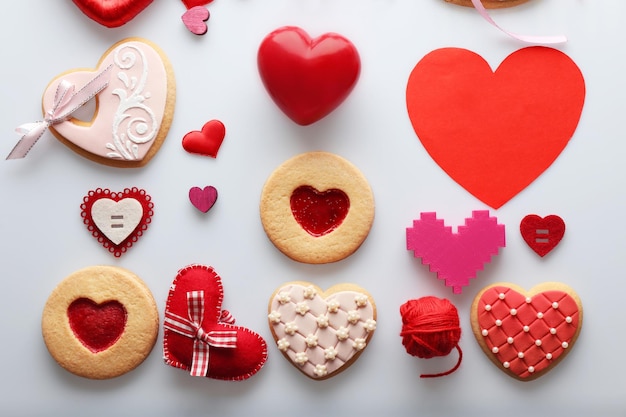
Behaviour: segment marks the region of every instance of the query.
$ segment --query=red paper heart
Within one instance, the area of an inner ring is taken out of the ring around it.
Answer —
[[[192,131],[183,136],[182,145],[187,152],[194,153],[216,158],[218,152],[225,137],[226,132],[224,124],[218,120],[211,120],[204,124],[201,131]]]
[[[408,113],[415,132],[434,161],[453,179],[477,198],[493,208],[499,208],[531,183],[551,165],[565,147],[576,129],[583,107],[585,95],[585,83],[579,68],[568,56],[557,50],[544,47],[529,47],[517,51],[508,56],[494,73],[483,58],[468,50],[453,48],[435,50],[424,57],[415,67],[409,77],[406,94]]]
[[[539,256],[543,257],[553,249],[560,242],[564,235],[565,231],[565,224],[561,217],[554,215],[550,215],[543,218],[537,215],[532,214],[524,217],[520,224],[520,231],[524,240]]]
[[[218,195],[216,188],[212,186],[207,186],[202,189],[198,187],[192,187],[189,191],[189,198],[192,204],[199,210],[205,213],[209,211],[215,203],[217,199]]]
[[[263,84],[278,107],[290,118],[299,125],[309,125],[328,115],[344,101],[352,90],[360,74],[360,58],[358,52],[352,43],[342,36],[335,33],[327,33],[312,40],[305,31],[297,27],[283,27],[271,33],[264,39],[259,48],[257,60],[259,71]]]
[[[292,212],[299,225],[311,235],[317,237],[325,235],[331,232],[341,224],[347,215],[350,205],[349,197],[342,191],[338,189],[332,189],[321,192],[310,186],[301,186],[293,191],[290,200],[290,204]]]
[[[67,312],[70,326],[75,335],[81,342],[86,347],[95,353],[105,350],[112,346],[121,336],[125,328],[127,316],[126,311],[123,305],[116,301],[110,301],[98,304],[91,300],[86,298],[78,298],[69,305]]]
[[[72,0],[79,8],[83,13],[93,20],[107,27],[113,28],[121,26],[131,20],[152,2],[152,0],[117,0],[113,1],[109,0]]]
[[[122,192],[112,192],[108,189],[99,188],[90,192],[83,199],[81,206],[81,216],[89,232],[111,253],[116,257],[120,257],[124,253],[141,237],[151,221],[154,205],[151,201],[151,197],[144,190],[136,188],[126,189]],[[128,210],[116,210],[116,206],[127,202],[133,203],[131,209],[137,209],[141,206],[141,213],[137,217],[134,212],[128,213]],[[97,208],[104,205],[103,213],[98,212],[98,216],[94,217],[94,204]],[[117,243],[111,237],[120,235],[118,234],[125,229],[122,236],[126,236]],[[102,214],[107,215],[107,210],[111,212],[109,218],[103,218]],[[129,214],[135,215],[131,221]]]
[[[234,325],[234,320],[230,314],[222,310],[223,290],[221,280],[213,268],[201,265],[191,265],[179,271],[170,288],[166,304],[164,338],[164,360],[169,365],[193,372],[198,364],[193,362],[195,341],[194,337],[181,334],[168,328],[172,317],[190,318],[189,303],[192,293],[203,293],[203,317],[200,324],[203,333],[210,336],[220,332],[236,332],[236,342],[234,347],[230,348],[208,345],[208,368],[205,377],[224,380],[241,380],[249,378],[261,369],[267,358],[267,345],[263,338],[256,333],[244,327]]]

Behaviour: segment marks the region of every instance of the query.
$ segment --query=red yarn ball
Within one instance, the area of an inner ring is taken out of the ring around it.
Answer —
[[[443,376],[453,372],[459,367],[463,353],[458,345],[461,334],[460,323],[457,308],[448,300],[430,296],[408,301],[399,308],[403,324],[401,333],[402,343],[410,355],[426,359],[448,355],[455,347],[459,352],[459,361],[453,369],[442,374],[430,375],[421,375],[425,377]]]

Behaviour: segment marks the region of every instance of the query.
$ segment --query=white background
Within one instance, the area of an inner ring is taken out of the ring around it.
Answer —
[[[403,100],[409,71],[428,51],[449,46],[468,48],[484,56],[493,67],[523,45],[486,24],[475,11],[436,0],[219,0],[208,6],[212,15],[206,36],[191,35],[179,19],[186,7],[179,1],[157,1],[124,27],[109,30],[90,20],[69,0],[3,2],[1,70],[0,154],[7,155],[19,137],[12,131],[17,125],[41,119],[40,98],[48,82],[59,73],[77,67],[94,67],[104,50],[124,37],[137,36],[153,40],[170,56],[178,88],[175,114],[168,137],[158,154],[144,169],[124,170],[102,166],[77,156],[47,133],[24,160],[0,162],[2,297],[0,304],[0,415],[148,415],[152,416],[239,415],[439,415],[443,416],[504,415],[622,415],[626,413],[624,342],[624,274],[625,152],[623,122],[626,64],[623,26],[626,4],[623,0],[531,0],[527,5],[491,13],[502,26],[521,33],[543,35],[566,34],[570,41],[559,47],[577,63],[586,77],[587,97],[577,132],[559,158],[542,176],[502,208],[492,212],[507,229],[507,246],[459,296],[443,286],[405,247],[405,229],[421,211],[435,211],[455,228],[476,209],[489,209],[454,182],[430,159],[411,128]],[[192,263],[212,264],[223,279],[226,307],[239,323],[260,333],[270,344],[267,364],[257,375],[241,383],[195,378],[162,364],[162,330],[152,354],[134,371],[112,380],[94,381],[75,376],[60,368],[47,352],[40,333],[41,312],[51,290],[67,275],[89,265],[110,264],[128,268],[143,278],[153,292],[162,318],[168,288],[178,269]],[[285,159],[308,150],[326,150],[343,156],[359,167],[370,182],[376,198],[376,217],[369,237],[355,255],[335,264],[317,266],[295,263],[276,250],[264,234],[258,215],[259,196],[266,177]],[[544,281],[563,281],[580,293],[585,313],[583,330],[570,355],[548,374],[532,382],[518,382],[498,370],[479,349],[469,326],[469,306],[478,289],[495,281],[509,281],[527,288]],[[366,351],[350,369],[322,383],[305,378],[274,347],[266,318],[268,298],[282,282],[307,279],[324,288],[343,282],[354,282],[372,292],[378,307],[378,329]],[[362,76],[348,100],[330,116],[309,127],[296,126],[273,105],[259,80],[255,53],[264,35],[283,25],[299,25],[314,36],[333,30],[351,39],[362,56]],[[440,379],[420,380],[420,373],[450,369],[457,356],[425,360],[409,356],[400,343],[400,304],[427,294],[449,298],[458,307],[462,323],[464,360],[458,372]],[[118,191],[134,186],[146,189],[156,205],[151,227],[129,252],[117,260],[94,240],[81,222],[79,205],[87,191],[100,187]],[[565,239],[543,260],[526,246],[517,230],[521,219],[528,213],[561,215],[567,224]],[[181,147],[181,136],[215,117],[226,124],[227,136],[216,160],[186,153]],[[207,215],[198,212],[186,198],[190,186],[214,185],[219,191],[218,202]],[[498,117],[497,109],[484,117]]]

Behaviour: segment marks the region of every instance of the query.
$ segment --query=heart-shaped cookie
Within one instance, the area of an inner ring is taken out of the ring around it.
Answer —
[[[367,346],[376,328],[376,308],[373,298],[364,289],[352,284],[339,284],[323,292],[319,287],[307,282],[296,281],[285,284],[276,290],[270,300],[268,310],[269,325],[278,348],[283,354],[296,368],[309,377],[318,380],[327,379],[343,371],[355,361]]]
[[[508,283],[499,283],[488,286],[478,293],[473,302],[471,312],[471,323],[474,334],[482,349],[497,367],[514,378],[524,381],[536,379],[555,367],[571,350],[581,330],[583,319],[582,303],[576,293],[568,286],[564,284],[551,282],[539,285],[527,292],[521,287]]]
[[[453,288],[454,294],[460,294],[463,287],[469,285],[471,278],[475,278],[477,271],[482,270],[485,263],[490,262],[492,256],[497,255],[500,248],[505,246],[505,226],[497,223],[497,218],[489,216],[489,211],[472,211],[472,218],[466,218],[464,226],[458,226],[458,233],[453,233],[451,227],[444,225],[444,221],[437,219],[435,212],[422,212],[419,220],[414,220],[413,226],[406,229],[407,249],[414,251],[414,256],[422,258],[422,263],[429,266],[430,270],[437,273],[439,279],[445,280],[445,285]]]
[[[468,50],[456,48],[438,49],[426,55],[413,69],[408,80],[406,95],[408,113],[413,127],[419,139],[430,156],[450,177],[478,199],[494,208],[499,208],[530,184],[551,165],[568,143],[575,131],[582,111],[585,97],[585,83],[579,67],[566,55],[555,49],[537,46],[521,49],[508,56],[494,72],[482,57]]]
[[[291,119],[299,125],[309,125],[323,118],[337,108],[348,96],[358,80],[360,72],[360,59],[357,49],[347,38],[335,33],[327,33],[313,39],[302,29],[297,27],[287,26],[278,29],[267,35],[259,47],[257,59],[259,72],[263,83],[276,105]]]
[[[119,167],[137,167],[145,165],[158,151],[168,132],[173,115],[175,99],[175,83],[169,61],[156,45],[142,39],[130,38],[117,43],[104,54],[95,70],[82,69],[69,71],[55,78],[47,87],[43,96],[43,114],[55,107],[57,92],[64,84],[73,85],[77,91],[86,85],[104,71],[109,78],[107,86],[95,96],[97,110],[90,121],[82,121],[72,118],[51,125],[50,130],[60,141],[82,156],[103,164]]]
[[[520,223],[520,231],[523,238],[530,248],[542,257],[555,248],[562,239],[564,235],[566,227],[562,218],[556,215],[549,215],[545,217],[541,217],[535,214],[531,214],[524,217]]]
[[[163,340],[164,358],[166,364],[189,371],[192,376],[202,376],[223,380],[241,380],[249,378],[260,370],[267,358],[267,345],[263,338],[256,333],[244,327],[234,325],[234,320],[229,313],[221,309],[223,298],[223,290],[221,279],[211,267],[200,265],[190,265],[179,271],[170,288],[166,303]]]
[[[218,120],[210,120],[203,125],[201,131],[193,131],[186,133],[182,140],[182,147],[188,152],[216,158],[219,150],[225,137],[226,131],[224,124]]]
[[[117,0],[113,1],[109,0],[72,0],[85,15],[104,26],[112,28],[121,26],[131,20],[148,6],[154,0]]]
[[[89,192],[84,198],[81,207],[81,215],[83,222],[94,237],[107,249],[118,258],[124,253],[141,237],[151,221],[154,205],[151,201],[151,197],[143,190],[136,188],[126,189],[122,192],[112,192],[108,189],[97,189]]]

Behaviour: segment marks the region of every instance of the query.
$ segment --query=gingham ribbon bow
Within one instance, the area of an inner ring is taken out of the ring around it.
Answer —
[[[164,328],[187,337],[194,338],[192,363],[190,373],[193,376],[206,376],[209,368],[209,352],[211,347],[216,348],[235,348],[237,340],[237,332],[234,330],[217,330],[205,332],[202,327],[204,308],[204,291],[192,291],[187,293],[188,318],[183,317],[172,313],[166,310],[164,324]]]
[[[25,157],[30,150],[36,143],[43,134],[50,126],[64,121],[70,118],[72,114],[80,108],[105,88],[108,86],[110,78],[110,71],[113,65],[110,65],[97,74],[79,90],[75,92],[75,85],[66,80],[62,80],[57,87],[53,103],[52,108],[46,110],[44,120],[23,124],[16,128],[16,132],[23,135],[9,154],[6,159],[17,159]]]

